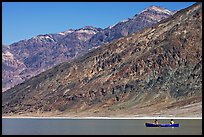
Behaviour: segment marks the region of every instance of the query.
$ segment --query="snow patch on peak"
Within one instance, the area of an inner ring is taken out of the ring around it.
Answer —
[[[119,23],[112,25],[108,27],[110,29],[117,25]]]
[[[78,29],[77,30],[77,31],[82,30],[88,30],[97,32],[103,30],[101,28],[97,28],[92,26],[85,26],[85,27]]]
[[[117,25],[119,23],[124,23],[129,21],[131,19],[129,18],[127,19],[125,19],[115,24],[108,27],[108,29],[110,29]]]
[[[40,35],[33,37],[33,39],[43,41],[44,40],[48,40],[48,39],[54,42],[54,39],[51,38],[50,35],[46,34],[47,35]]]
[[[95,30],[97,29],[92,26],[86,26],[82,28],[80,29],[82,29]]]
[[[66,35],[71,33],[75,31],[76,30],[70,29],[68,30],[63,32],[57,33],[61,35]]]
[[[84,27],[79,29],[74,32],[81,33],[93,34],[97,34],[95,33],[99,32],[100,28],[96,28],[91,26],[86,26]]]
[[[122,23],[129,21],[129,17],[128,19],[125,19],[119,22],[124,22]]]
[[[79,33],[83,33],[92,34],[96,34],[96,31],[83,29],[78,30],[75,32]]]
[[[57,34],[63,35],[67,35],[65,33],[61,32]]]
[[[164,13],[170,15],[171,15],[171,11],[168,10],[162,7],[158,6],[151,6],[147,8],[140,12],[141,13],[148,11],[155,11],[160,13]]]
[[[49,36],[45,36],[46,39],[50,39],[50,37]]]
[[[36,39],[42,39],[40,40],[45,39],[49,39],[50,37],[46,35],[39,35],[36,37],[33,38]]]

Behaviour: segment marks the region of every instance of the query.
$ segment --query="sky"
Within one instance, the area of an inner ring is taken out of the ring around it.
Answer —
[[[85,26],[92,26],[96,27],[105,28],[113,25],[125,19],[132,17],[146,8],[153,5],[157,6],[161,6],[171,11],[175,10],[179,10],[190,6],[196,2],[2,2],[2,45],[9,45],[15,42],[33,37],[42,34],[57,33],[71,29],[77,29],[81,28]]]

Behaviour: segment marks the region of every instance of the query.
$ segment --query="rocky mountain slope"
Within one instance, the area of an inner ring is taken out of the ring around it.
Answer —
[[[2,65],[3,83],[2,87],[4,91],[24,81],[25,80],[30,78],[56,65],[69,60],[75,57],[79,54],[85,50],[84,46],[84,42],[102,29],[98,28],[95,28],[89,26],[76,30],[68,30],[64,32],[60,32],[59,34],[53,34],[39,35],[28,40],[24,40],[14,43],[9,46],[4,46],[3,49],[2,54],[9,53],[13,55],[11,61],[9,57],[7,60],[3,59],[2,63],[6,65]],[[14,68],[18,68],[15,64],[9,64],[9,67],[13,69],[7,69],[8,65],[7,62],[12,62],[12,60],[18,60],[24,66],[17,69]]]
[[[190,7],[179,11],[171,17],[161,21],[152,27],[139,32],[104,45],[91,51],[87,54],[70,62],[63,63],[28,80],[3,93],[2,98],[2,111],[3,115],[17,115],[42,116],[122,116],[132,115],[137,116],[145,115],[152,116],[158,115],[169,116],[202,116],[202,3],[197,3]]]
[[[21,78],[17,76],[19,76],[19,75],[26,67],[23,62],[17,59],[10,51],[9,47],[3,46],[2,49],[2,71],[3,69],[2,75],[3,73],[2,78],[2,85],[4,85],[4,87],[8,87],[11,85],[9,84],[13,82],[13,80],[20,83],[21,82]],[[5,73],[5,72],[9,72],[10,73]]]
[[[107,29],[96,28],[89,26],[76,30],[70,29],[64,32],[61,32],[57,34],[51,34],[39,35],[28,40],[23,40],[12,44],[6,48],[4,48],[5,52],[10,52],[13,56],[14,59],[20,61],[23,66],[19,66],[20,70],[16,70],[16,65],[12,66],[12,64],[8,65],[11,69],[13,67],[12,71],[9,69],[7,69],[7,65],[2,66],[3,73],[3,77],[2,82],[3,82],[2,89],[4,91],[44,71],[50,68],[63,62],[71,60],[88,52],[91,49],[104,43],[109,42],[116,39],[133,33],[145,28],[149,27],[154,24],[163,19],[168,17],[173,14],[166,9],[161,7],[151,6],[140,13],[129,19],[118,23],[114,26],[106,28]],[[2,60],[3,64],[6,64],[5,60]],[[9,61],[12,62],[12,60]]]

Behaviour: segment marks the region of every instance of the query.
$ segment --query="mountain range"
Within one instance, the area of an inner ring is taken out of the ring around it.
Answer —
[[[118,23],[105,29],[92,27],[93,26],[86,26],[82,28],[74,30],[72,29],[56,34],[51,34],[39,35],[27,40],[22,40],[18,42],[12,44],[8,46],[3,46],[2,55],[2,75],[3,73],[2,82],[2,91],[5,91],[16,85],[21,83],[26,80],[46,70],[63,62],[71,60],[88,52],[89,50],[94,49],[101,45],[112,41],[122,37],[130,35],[133,33],[149,27],[163,19],[167,18],[175,13],[161,7],[155,6],[150,6],[134,16]]]
[[[18,115],[25,116],[162,116],[202,116],[202,3],[198,3],[181,10],[151,26],[134,33],[119,38],[111,41],[104,39],[104,44],[96,48],[93,48],[82,55],[67,62],[63,62],[56,66],[33,77],[2,93],[2,114],[6,116],[14,116]],[[14,53],[3,51],[6,55],[5,58],[12,58]],[[22,65],[21,62],[14,61],[13,66]],[[91,37],[88,41],[96,35],[104,30],[97,29],[98,32]],[[118,25],[108,28],[112,29]],[[149,11],[146,9],[143,13]]]

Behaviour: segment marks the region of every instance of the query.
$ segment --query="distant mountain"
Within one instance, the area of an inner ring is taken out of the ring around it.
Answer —
[[[113,26],[111,26],[105,29],[97,28],[90,26],[86,26],[82,28],[74,30],[72,29],[56,34],[51,34],[39,35],[30,39],[26,40],[22,40],[18,42],[12,44],[8,47],[10,52],[16,60],[18,60],[24,66],[17,70],[10,71],[10,69],[6,69],[6,66],[4,65],[2,67],[4,77],[2,79],[3,84],[1,89],[4,91],[44,71],[54,66],[66,61],[69,61],[88,52],[90,50],[105,43],[131,34],[139,31],[145,28],[150,27],[154,24],[161,20],[166,18],[172,15],[170,11],[161,7],[152,6],[142,11],[140,14],[137,14],[132,18],[122,21]],[[11,63],[9,67],[12,67]],[[5,64],[4,59],[3,64]]]
[[[6,87],[10,87],[11,86],[13,82],[18,83],[22,82],[22,78],[23,80],[24,78],[19,77],[19,75],[26,67],[24,63],[16,58],[10,51],[9,47],[7,46],[3,46],[2,49],[2,75],[3,73],[2,78],[2,85],[4,85],[3,90],[5,86]]]
[[[4,91],[24,81],[25,80],[30,78],[56,65],[65,61],[69,61],[70,59],[74,58],[84,50],[85,45],[83,43],[96,33],[102,29],[88,26],[85,27],[80,29],[74,30],[68,30],[64,32],[61,32],[57,34],[51,34],[39,35],[28,40],[22,40],[18,42],[14,43],[9,46],[3,47],[3,54],[8,53],[12,54],[12,58],[7,58],[2,60],[3,64],[2,67],[3,73],[2,71],[3,76],[2,81],[2,90]],[[16,64],[8,64],[11,69],[7,69],[8,65],[7,61],[8,62],[12,62],[14,59],[21,63],[22,67],[18,69]]]
[[[143,29],[150,27],[154,24],[174,14],[170,11],[164,8],[156,6],[151,6],[147,8],[143,10],[143,11],[131,18],[129,18],[118,23],[103,30],[99,32],[95,35],[88,41],[89,43],[89,45],[95,46],[100,45],[103,43],[110,42],[113,40],[117,39],[124,36],[127,36],[135,32],[138,32],[142,30]]]
[[[202,3],[197,3],[187,8],[179,11],[172,16],[163,20],[151,27],[111,42],[92,50],[86,54],[69,62],[62,63],[2,93],[2,112],[3,116],[15,116],[19,115],[26,116],[175,116],[173,117],[182,116],[202,116]],[[7,56],[13,56],[8,53]]]

